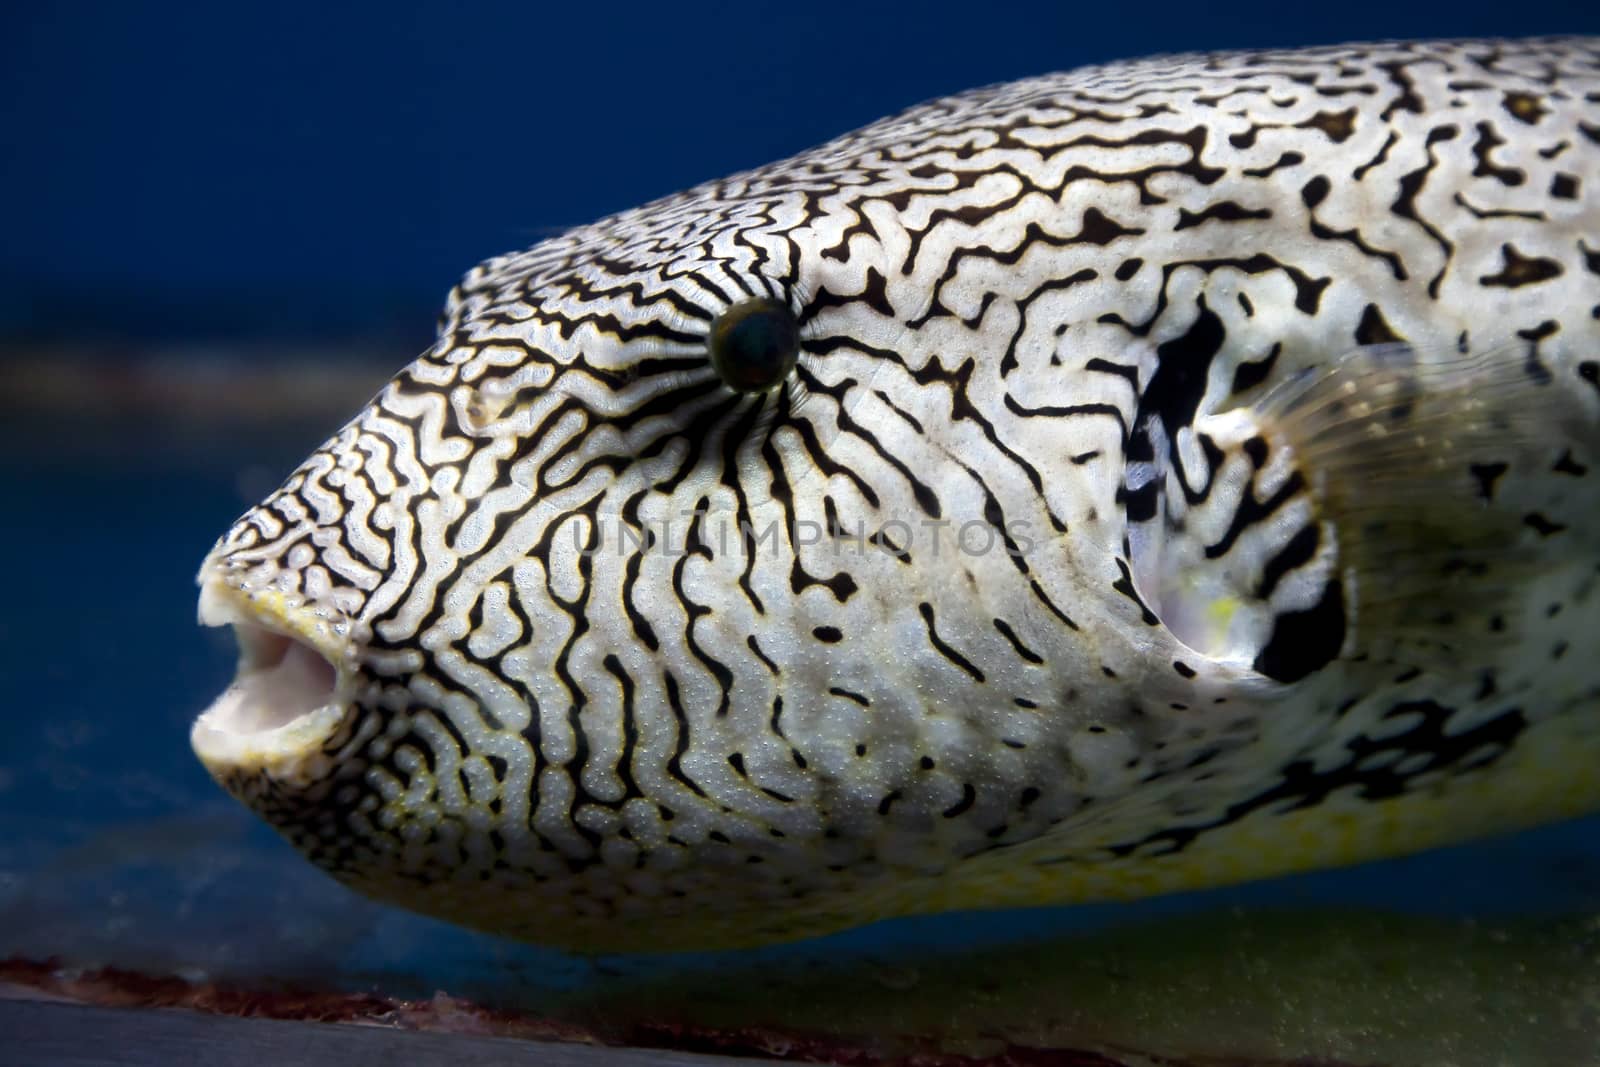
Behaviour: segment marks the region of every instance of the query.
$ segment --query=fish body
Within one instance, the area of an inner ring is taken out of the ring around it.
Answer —
[[[1166,57],[1030,79],[933,101],[781,162],[701,186],[482,263],[451,292],[435,344],[222,538],[201,569],[201,621],[239,631],[240,676],[194,726],[193,746],[219,782],[336,878],[379,899],[517,938],[593,950],[719,947],[791,939],[903,913],[1133,897],[1393,854],[1600,807],[1600,596],[1600,38],[1386,44]]]

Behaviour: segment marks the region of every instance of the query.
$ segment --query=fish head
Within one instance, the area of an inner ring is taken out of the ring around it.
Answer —
[[[619,877],[670,888],[735,870],[754,895],[800,892],[844,870],[913,870],[929,876],[966,853],[1061,812],[1032,809],[1062,715],[1082,722],[1080,777],[1119,776],[1143,733],[1122,687],[1143,674],[1151,631],[1134,600],[1113,594],[1122,426],[1118,383],[1086,379],[1075,395],[1105,411],[1086,420],[1032,418],[1028,381],[1049,367],[1054,337],[1026,336],[1012,367],[978,357],[980,323],[933,273],[891,271],[879,242],[847,256],[846,210],[807,221],[800,175],[715,184],[552,239],[473,270],[449,297],[437,343],[221,539],[201,570],[201,622],[234,626],[242,654],[235,684],[193,726],[193,747],[217,779],[319,864],[375,893],[448,867],[450,882],[520,877],[578,894]],[[915,798],[915,833],[883,832],[885,797]],[[997,775],[1022,781],[1020,796],[976,789]]]
[[[1438,111],[1455,115],[1457,86],[1434,69],[1443,53],[1480,78],[1471,43],[1289,54],[1287,75],[1248,55],[1171,60],[1022,82],[934,102],[783,161],[586,225],[473,269],[449,296],[436,343],[222,537],[201,569],[201,621],[238,632],[239,677],[193,727],[193,746],[214,776],[318,865],[371,896],[519,938],[592,949],[755,944],[912,912],[1138,896],[1392,854],[1594,808],[1594,675],[1571,635],[1594,632],[1595,400],[1593,253],[1570,221],[1593,121],[1574,110],[1544,159],[1549,223],[1483,242],[1482,212],[1449,184],[1488,180],[1489,121],[1412,131],[1390,55],[1427,71]],[[1463,252],[1453,266],[1420,269],[1454,246],[1417,217],[1423,181]],[[1592,44],[1528,41],[1527,56],[1561,55],[1589,85]],[[1478,114],[1498,117],[1508,96],[1484,83]],[[1350,92],[1354,69],[1370,73],[1372,95]],[[1347,166],[1357,136],[1371,163]]]

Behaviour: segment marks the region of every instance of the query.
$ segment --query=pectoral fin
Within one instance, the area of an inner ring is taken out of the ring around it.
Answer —
[[[1165,624],[1200,653],[1249,665],[1280,682],[1296,681],[1340,656],[1404,647],[1413,661],[1450,657],[1483,635],[1529,577],[1595,545],[1595,502],[1578,500],[1550,472],[1561,457],[1595,454],[1596,428],[1556,369],[1539,361],[1527,342],[1474,352],[1425,353],[1403,344],[1363,347],[1288,380],[1251,407],[1202,416],[1168,443],[1156,427],[1155,470],[1137,475],[1161,483],[1157,513],[1131,525],[1130,544],[1143,591]]]

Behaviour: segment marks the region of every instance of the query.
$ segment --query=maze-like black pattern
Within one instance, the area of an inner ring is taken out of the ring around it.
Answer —
[[[359,659],[358,696],[311,782],[242,771],[225,782],[322,866],[371,892],[517,934],[579,942],[717,917],[775,936],[849,921],[852,895],[890,884],[929,884],[984,855],[1049,839],[1056,861],[1136,864],[1150,842],[1190,849],[1217,826],[1335,797],[1351,782],[1371,804],[1488,764],[1556,710],[1526,660],[1595,615],[1592,562],[1563,571],[1562,597],[1506,619],[1456,678],[1363,645],[1357,594],[1329,574],[1306,471],[1275,480],[1266,441],[1221,445],[1201,424],[1352,348],[1400,341],[1452,353],[1522,338],[1530,368],[1592,420],[1600,396],[1600,40],[1387,44],[1166,58],[1030,79],[931,102],[786,160],[624,212],[474,268],[449,297],[437,343],[222,539],[210,566],[237,590],[273,589],[348,621]],[[1251,663],[1217,662],[1176,642],[1141,589],[1128,535],[1169,497],[1221,531],[1205,558],[1239,557],[1282,628]],[[799,365],[780,389],[750,396],[725,388],[706,358],[705,337],[720,311],[751,296],[787,303],[802,326]],[[1581,516],[1594,507],[1592,437],[1576,435],[1531,470],[1495,482],[1557,560],[1594,559]],[[1229,503],[1211,489],[1232,462],[1250,489]],[[1424,725],[1386,742],[1396,720],[1420,706]]]

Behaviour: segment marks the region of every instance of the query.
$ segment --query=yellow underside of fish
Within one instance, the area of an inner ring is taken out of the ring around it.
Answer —
[[[483,885],[457,882],[407,887],[400,895],[393,884],[351,883],[369,895],[494,933],[580,951],[600,953],[744,948],[816,936],[883,919],[948,911],[1047,906],[1141,898],[1385,858],[1600,810],[1600,731],[1588,723],[1593,707],[1532,725],[1509,751],[1490,767],[1442,778],[1432,785],[1379,803],[1360,798],[1354,786],[1338,791],[1314,807],[1279,813],[1266,808],[1200,834],[1187,848],[1166,854],[1100,858],[1115,836],[1097,840],[1075,831],[1070,843],[1054,835],[976,857],[938,877],[894,880],[762,911],[688,914],[671,919],[586,918],[569,912],[541,914],[528,898],[485,892]]]

